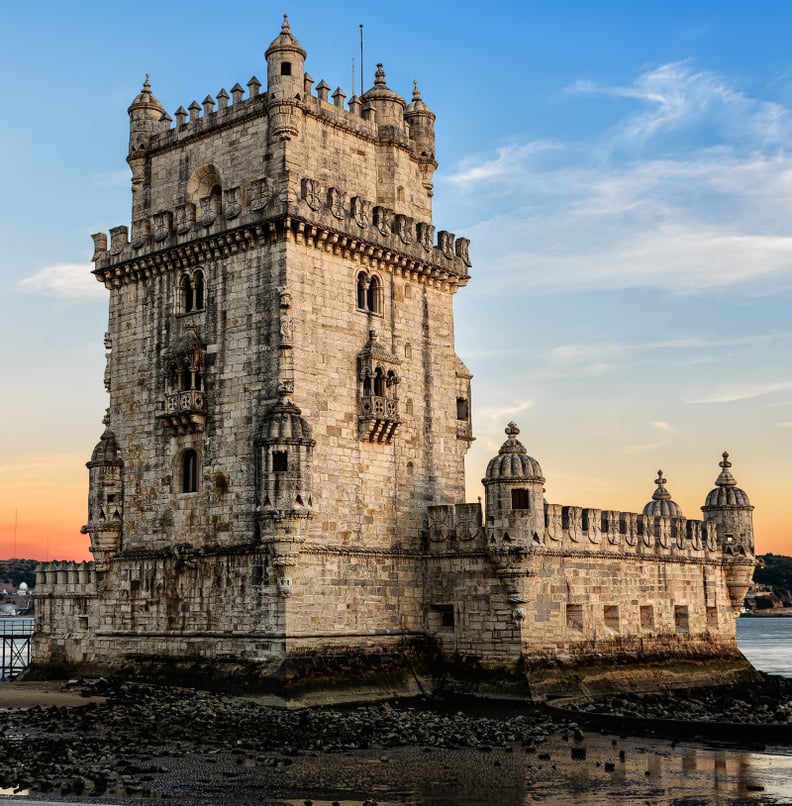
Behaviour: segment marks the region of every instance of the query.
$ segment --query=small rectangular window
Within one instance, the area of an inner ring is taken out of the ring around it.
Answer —
[[[719,612],[717,607],[707,607],[706,611],[707,617],[707,627],[710,629],[717,629],[719,626]]]
[[[427,626],[430,632],[445,629],[453,629],[455,626],[455,617],[454,606],[451,604],[433,604],[428,607],[426,612]]]
[[[640,626],[642,630],[649,631],[654,630],[654,619],[653,606],[649,605],[640,606]]]
[[[675,630],[678,632],[682,632],[686,633],[689,632],[689,615],[688,606],[684,605],[676,605],[674,608]]]
[[[291,76],[291,62],[282,62],[281,65],[281,75],[286,76]]]
[[[580,604],[566,604],[566,626],[568,630],[573,630],[582,632],[584,627],[583,618],[583,606]]]
[[[273,451],[273,472],[284,472],[288,471],[288,456],[286,451]]]
[[[512,509],[530,509],[530,494],[528,490],[522,489],[512,489],[511,493],[512,495]]]
[[[618,606],[612,605],[604,605],[604,624],[607,631],[615,633],[619,633],[619,610]]]
[[[460,396],[457,400],[457,419],[460,420],[467,421],[469,418],[469,413],[468,400]]]

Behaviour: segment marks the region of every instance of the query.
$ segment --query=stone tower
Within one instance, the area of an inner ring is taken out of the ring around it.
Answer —
[[[464,455],[471,442],[469,373],[454,352],[453,293],[468,281],[468,242],[433,225],[434,117],[415,89],[411,104],[389,87],[381,64],[372,87],[358,99],[314,82],[305,71],[306,53],[284,20],[281,31],[266,50],[267,87],[250,78],[247,97],[240,84],[175,111],[175,126],[146,81],[129,108],[132,224],[95,237],[95,276],[109,291],[107,428],[91,460],[89,534],[103,593],[97,615],[103,637],[102,664],[121,663],[126,655],[196,658],[227,653],[228,635],[236,634],[234,655],[266,664],[328,643],[328,635],[344,635],[344,645],[376,646],[422,628],[419,571],[404,558],[419,550],[429,506],[464,502]]]

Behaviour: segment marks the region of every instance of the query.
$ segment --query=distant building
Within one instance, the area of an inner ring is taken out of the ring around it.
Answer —
[[[484,477],[485,505],[464,502],[464,457],[472,441],[470,373],[454,351],[453,295],[469,281],[468,240],[434,226],[432,211],[436,118],[415,88],[409,103],[388,86],[381,64],[368,91],[350,98],[305,73],[305,52],[286,22],[266,52],[267,86],[254,79],[176,111],[174,123],[146,83],[129,108],[132,223],[95,236],[94,275],[110,291],[105,382],[110,398],[105,430],[91,456],[88,524],[93,564],[51,563],[39,567],[34,662],[41,670],[127,671],[233,677],[262,685],[310,674],[319,682],[339,669],[399,666],[406,649],[424,658],[432,646],[445,670],[528,680],[537,692],[568,685],[567,672],[602,679],[626,661],[634,680],[672,678],[680,656],[722,679],[748,668],[736,648],[734,619],[751,579],[754,562],[752,505],[731,474],[727,454],[700,520],[687,520],[658,477],[653,497],[640,514],[547,503],[541,465],[527,453],[512,422]]]

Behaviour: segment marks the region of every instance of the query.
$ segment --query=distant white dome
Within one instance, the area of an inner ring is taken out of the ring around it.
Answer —
[[[18,589],[21,592],[26,592],[28,591],[28,587],[27,583],[23,581],[19,584]]]

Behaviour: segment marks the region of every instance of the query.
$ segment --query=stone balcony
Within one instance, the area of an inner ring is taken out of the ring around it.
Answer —
[[[165,411],[159,415],[165,427],[175,434],[180,434],[200,432],[204,430],[206,415],[206,402],[205,393],[201,390],[186,390],[167,394],[165,400]]]
[[[362,439],[372,442],[390,442],[401,421],[398,412],[398,400],[377,395],[364,395],[362,398],[359,419]]]

